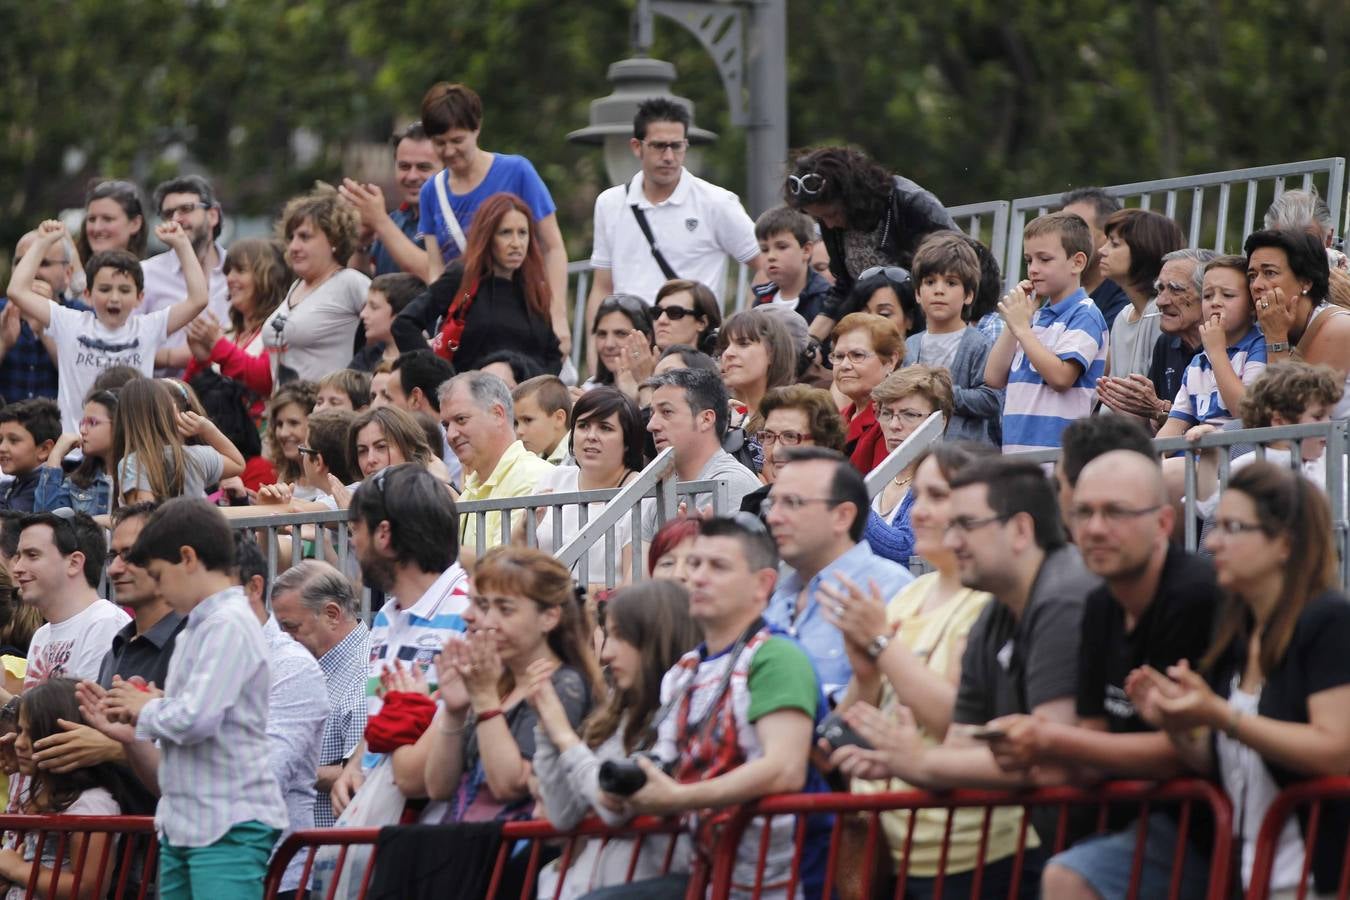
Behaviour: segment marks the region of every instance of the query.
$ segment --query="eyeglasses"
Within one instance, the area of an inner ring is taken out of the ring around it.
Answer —
[[[1237,520],[1227,519],[1215,519],[1213,526],[1214,530],[1231,537],[1246,533],[1265,531],[1260,524],[1242,522]]]
[[[897,418],[908,424],[918,424],[926,420],[932,414],[911,410],[892,410],[888,408],[881,408],[876,410],[875,417],[879,423],[886,424]]]
[[[864,363],[869,359],[877,356],[875,352],[859,349],[853,349],[844,353],[836,351],[831,353],[829,356],[831,363],[836,366],[841,364],[846,360],[856,366]]]
[[[844,501],[832,497],[814,498],[805,498],[790,494],[777,497],[771,495],[762,500],[760,506],[761,515],[767,515],[776,506],[780,505],[789,512],[798,512],[809,504],[818,503],[829,505],[836,505]]]
[[[809,439],[811,435],[792,430],[777,432],[766,430],[760,430],[754,435],[762,447],[767,447],[776,442],[780,443],[785,446],[796,446]]]
[[[642,140],[641,143],[648,148],[655,151],[659,155],[663,155],[667,152],[673,152],[676,156],[683,155],[687,150],[689,146],[689,140],[671,141],[667,142]]]
[[[105,418],[90,417],[86,417],[79,420],[78,425],[80,429],[91,429],[100,425],[111,421]]]
[[[167,221],[183,216],[190,215],[199,209],[210,209],[209,205],[202,202],[189,202],[174,207],[161,210],[161,218]]]
[[[895,266],[874,266],[865,270],[858,276],[857,281],[864,281],[879,275],[884,275],[889,281],[900,284],[910,282],[912,278],[911,274],[906,268]]]
[[[686,317],[697,315],[697,310],[686,308],[674,304],[666,306],[656,306],[653,310],[653,319],[658,320],[663,316],[667,317],[670,321],[675,322],[680,321]]]
[[[316,456],[320,455],[320,452],[313,448],[301,445],[301,446],[297,447],[297,451],[303,455]]]
[[[1119,526],[1128,520],[1148,515],[1159,510],[1162,506],[1158,505],[1137,509],[1113,505],[1097,508],[1086,506],[1077,506],[1071,509],[1069,518],[1073,524],[1085,524],[1098,514],[1109,526]]]
[[[791,175],[787,176],[789,191],[794,196],[815,196],[822,192],[826,183],[825,177],[817,173],[809,173],[801,176]]]
[[[996,522],[1001,523],[1007,520],[1009,516],[995,514],[987,517],[979,518],[964,516],[952,518],[944,530],[948,532],[955,532],[962,535],[966,535],[974,531],[985,527]]]

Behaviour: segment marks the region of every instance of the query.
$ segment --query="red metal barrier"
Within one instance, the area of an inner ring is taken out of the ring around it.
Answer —
[[[1307,827],[1303,834],[1305,851],[1297,895],[1298,900],[1302,900],[1308,893],[1313,854],[1310,848],[1314,846],[1322,824],[1325,802],[1331,800],[1350,800],[1350,777],[1333,777],[1305,781],[1287,788],[1280,792],[1272,803],[1261,823],[1254,854],[1253,868],[1247,894],[1248,900],[1266,900],[1270,890],[1280,835],[1286,822],[1302,807],[1308,807]],[[1343,900],[1350,894],[1350,847],[1343,848],[1337,896]]]
[[[1020,882],[1027,840],[1028,812],[1033,808],[1058,808],[1056,834],[1048,845],[1053,853],[1064,848],[1070,807],[1097,806],[1096,830],[1105,831],[1109,809],[1118,806],[1137,806],[1138,829],[1129,896],[1138,897],[1149,813],[1158,805],[1179,806],[1179,827],[1169,897],[1178,897],[1186,834],[1193,819],[1192,808],[1198,802],[1208,807],[1215,819],[1208,896],[1212,900],[1226,898],[1232,843],[1232,810],[1227,798],[1217,786],[1197,778],[1167,782],[1112,782],[1089,791],[1067,788],[1051,788],[1022,792],[960,790],[940,793],[915,791],[869,794],[806,794],[771,797],[741,810],[718,835],[712,874],[712,900],[726,900],[734,890],[757,899],[771,888],[761,883],[770,832],[762,828],[756,884],[732,886],[737,850],[751,822],[781,815],[797,815],[795,852],[785,896],[792,897],[798,886],[808,815],[834,813],[822,896],[831,896],[838,880],[840,840],[846,814],[863,814],[868,822],[860,873],[862,897],[879,896],[883,886],[870,884],[876,852],[890,852],[878,818],[882,812],[901,810],[944,809],[948,812],[934,896],[941,899],[946,855],[955,809],[984,809],[982,829],[970,897],[980,897],[992,812],[998,807],[1019,807],[1024,811],[1013,864],[1013,898]],[[908,875],[906,863],[897,873],[896,898],[903,898]],[[904,856],[908,859],[917,817],[910,816]]]
[[[632,880],[645,841],[655,835],[680,835],[684,831],[678,821],[644,817],[634,821],[621,830],[610,829],[597,820],[588,819],[572,830],[564,832],[541,820],[508,823],[503,826],[503,839],[496,858],[487,897],[491,900],[511,900],[503,891],[503,881],[508,863],[521,841],[530,843],[520,900],[534,900],[545,847],[561,844],[560,873],[553,898],[557,900],[564,885],[563,874],[569,871],[583,841],[596,840],[605,845],[614,840],[632,840],[633,844],[626,879]],[[377,863],[375,848],[381,828],[331,828],[295,831],[286,838],[271,861],[266,882],[265,900],[273,900],[279,891],[282,875],[298,853],[306,853],[297,900],[335,900],[340,881],[336,876],[322,893],[309,890],[317,853],[323,847],[338,847],[334,868],[339,873],[343,871],[352,847],[368,847],[372,850],[360,870],[347,873],[349,889],[343,897],[365,898]],[[667,872],[673,861],[675,842],[673,838],[668,844],[660,867]]]
[[[0,815],[0,831],[5,832],[5,846],[22,852],[26,836],[34,832],[34,862],[24,889],[25,900],[39,896],[49,897],[57,895],[59,880],[65,869],[63,864],[76,837],[82,838],[79,850],[71,860],[69,870],[77,886],[89,878],[89,865],[97,865],[92,874],[100,888],[93,895],[118,900],[144,900],[156,869],[157,844],[154,835],[153,818],[124,816]],[[48,880],[40,879],[41,860],[51,841],[55,841],[54,864]],[[113,839],[104,841],[96,863],[89,859],[89,836],[106,835]],[[142,861],[141,871],[151,875],[139,879],[140,884],[134,884],[131,878],[135,859]],[[131,838],[137,835],[148,835],[142,843]],[[118,836],[124,837],[114,856]]]

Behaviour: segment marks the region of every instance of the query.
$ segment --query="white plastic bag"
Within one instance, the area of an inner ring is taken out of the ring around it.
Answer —
[[[335,823],[334,828],[355,827],[376,827],[399,824],[407,801],[395,785],[392,769],[392,756],[388,755],[375,767]],[[316,854],[310,878],[310,897],[328,897],[329,886],[337,878],[337,887],[332,900],[360,900],[362,883],[374,846],[353,845],[348,847],[341,871],[336,870],[342,846],[322,846]]]

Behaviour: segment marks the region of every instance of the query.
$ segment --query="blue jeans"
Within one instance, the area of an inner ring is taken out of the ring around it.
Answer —
[[[1120,831],[1089,838],[1051,858],[1048,866],[1060,866],[1074,871],[1105,900],[1124,899],[1128,894],[1138,830],[1137,821]],[[1154,812],[1148,819],[1138,897],[1166,897],[1170,888],[1174,855],[1179,838],[1176,819],[1164,812]],[[1209,865],[1207,859],[1188,844],[1182,860],[1182,876],[1179,894],[1181,900],[1204,897],[1208,886]]]
[[[202,847],[175,847],[166,840],[161,841],[159,872],[159,897],[163,900],[258,900],[262,899],[269,856],[281,832],[256,821],[248,821],[234,826],[216,842]]]

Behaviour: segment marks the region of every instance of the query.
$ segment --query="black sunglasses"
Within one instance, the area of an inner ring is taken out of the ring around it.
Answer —
[[[663,315],[673,322],[680,321],[686,317],[699,315],[697,310],[685,308],[677,305],[659,306],[653,308],[652,320],[659,320]]]
[[[895,266],[874,266],[863,271],[858,277],[859,282],[864,281],[878,275],[884,275],[890,282],[901,284],[911,281],[912,275],[906,268]]]

